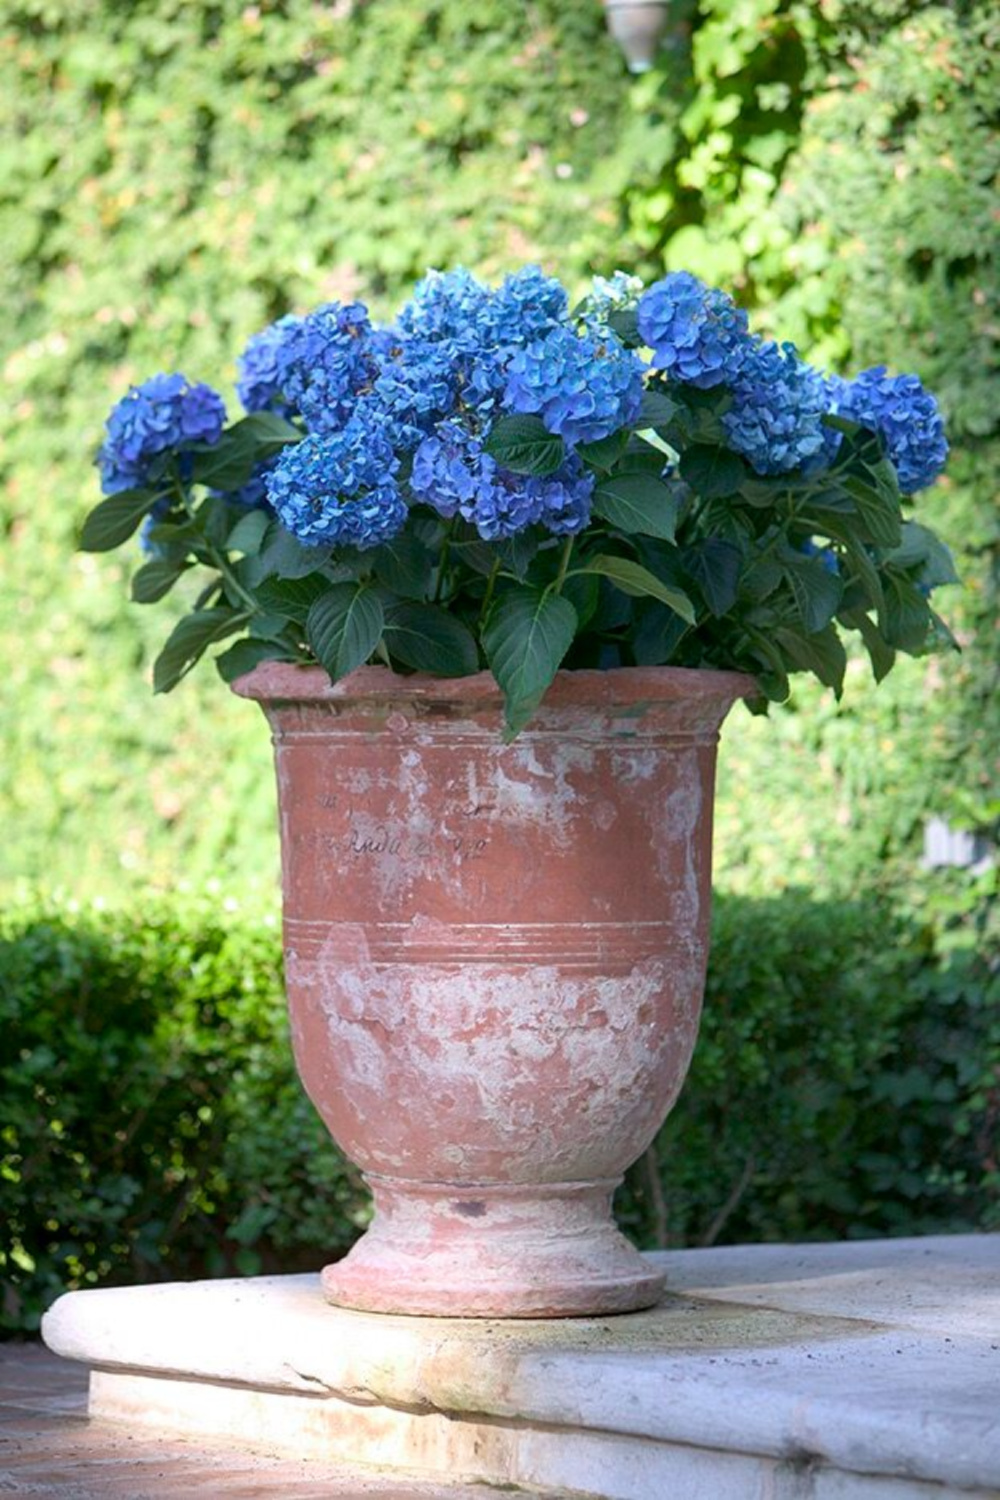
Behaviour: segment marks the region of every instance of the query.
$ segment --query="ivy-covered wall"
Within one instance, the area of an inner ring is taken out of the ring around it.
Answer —
[[[931,667],[909,662],[872,698],[859,662],[842,706],[809,689],[767,723],[734,714],[724,750],[719,850],[723,883],[776,889],[791,881],[843,888],[912,856],[929,806],[984,822],[996,817],[998,472],[996,201],[1000,26],[992,4],[771,0],[677,0],[660,68],[631,82],[594,1],[337,0],[217,0],[8,0],[0,59],[0,282],[9,316],[0,330],[3,545],[0,556],[2,882],[17,878],[102,893],[213,880],[272,890],[276,859],[269,755],[263,725],[207,672],[170,699],[149,700],[147,663],[172,606],[129,606],[121,564],[71,553],[76,527],[95,494],[89,463],[107,407],[136,378],[171,367],[230,389],[233,357],[249,333],[288,307],[360,295],[384,313],[427,265],[464,263],[491,274],[534,258],[576,287],[592,269],[689,267],[736,290],[764,330],[794,338],[809,356],[854,369],[879,360],[920,373],[944,401],[956,450],[949,478],[920,505],[953,541],[969,583],[962,600],[941,601],[968,641],[964,657]]]
[[[967,589],[941,605],[960,627],[964,656],[941,664],[905,666],[871,698],[860,662],[841,707],[811,687],[798,690],[792,709],[767,724],[731,724],[724,765],[721,854],[727,876],[736,884],[828,883],[875,877],[885,857],[915,855],[927,810],[995,828],[1000,814],[1000,634],[1000,466],[998,376],[1000,281],[996,204],[1000,166],[1000,16],[991,4],[845,3],[707,0],[689,8],[691,40],[678,36],[668,86],[652,76],[636,85],[635,102],[644,112],[651,169],[624,193],[631,234],[670,268],[695,267],[707,278],[738,286],[768,332],[793,339],[817,359],[855,370],[876,363],[917,371],[943,403],[954,451],[947,477],[918,505],[956,548]]]

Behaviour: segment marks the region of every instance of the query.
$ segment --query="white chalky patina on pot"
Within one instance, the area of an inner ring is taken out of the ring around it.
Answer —
[[[649,669],[559,674],[536,717],[513,745],[502,743],[500,694],[488,674],[446,682],[365,668],[332,688],[321,671],[267,663],[236,686],[262,702],[274,730],[281,804],[287,976],[296,1059],[306,1088],[341,1148],[362,1167],[376,1195],[376,1220],[348,1258],[323,1272],[330,1300],[371,1310],[499,1316],[537,1316],[630,1310],[655,1301],[663,1281],[618,1233],[610,1217],[610,1196],[623,1171],[648,1145],[680,1089],[696,1038],[707,952],[712,794],[717,730],[729,705],[752,685],[738,674]]]

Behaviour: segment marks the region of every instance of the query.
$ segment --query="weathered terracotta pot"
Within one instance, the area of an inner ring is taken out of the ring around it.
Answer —
[[[375,1221],[348,1256],[323,1271],[324,1293],[336,1304],[378,1311],[473,1316],[562,1316],[627,1311],[655,1303],[663,1283],[617,1230],[610,1215],[610,1197],[624,1170],[650,1143],[681,1087],[695,1043],[707,957],[712,808],[717,732],[728,708],[753,685],[739,674],[659,668],[559,674],[531,725],[511,746],[501,742],[501,697],[490,674],[446,681],[366,667],[332,687],[322,669],[267,663],[235,683],[237,693],[260,701],[274,732],[282,834],[286,972],[296,1059],[306,1089],[340,1148],[361,1167],[375,1195]]]

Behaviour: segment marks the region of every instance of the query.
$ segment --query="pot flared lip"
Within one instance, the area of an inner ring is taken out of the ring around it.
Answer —
[[[489,670],[458,678],[442,678],[426,674],[398,674],[383,666],[363,666],[333,684],[322,666],[266,661],[232,682],[232,690],[241,697],[264,703],[365,702],[403,698],[427,702],[460,704],[486,708],[502,704],[502,693]],[[695,700],[730,703],[760,692],[755,679],[748,674],[725,670],[656,666],[558,671],[544,698],[545,706],[622,708],[636,705]]]

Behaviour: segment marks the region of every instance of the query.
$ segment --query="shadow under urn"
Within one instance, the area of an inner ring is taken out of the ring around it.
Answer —
[[[274,733],[281,824],[286,978],[296,1062],[306,1090],[341,1150],[361,1168],[374,1194],[374,1221],[348,1255],[322,1271],[324,1294],[334,1304],[373,1311],[445,1316],[558,1317],[633,1311],[656,1303],[665,1283],[613,1224],[610,1199],[626,1167],[647,1148],[680,1091],[696,1040],[708,950],[712,814],[718,730],[732,702],[754,690],[752,678],[732,672],[666,668],[559,672],[529,726],[509,745],[502,741],[502,696],[490,673],[445,680],[366,666],[333,685],[321,668],[267,662],[234,683],[236,693],[260,702]]]

